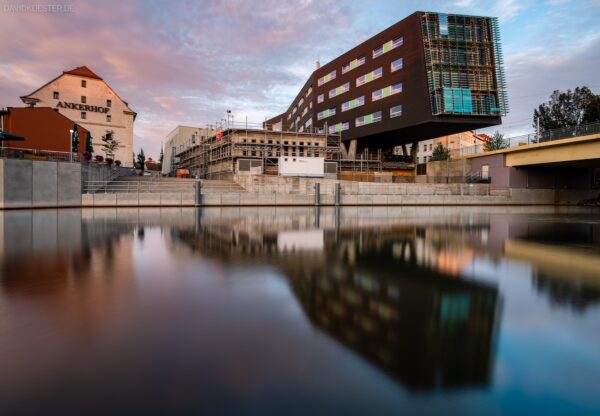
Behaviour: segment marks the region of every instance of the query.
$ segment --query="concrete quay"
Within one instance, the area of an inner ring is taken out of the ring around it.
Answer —
[[[0,209],[78,207],[209,207],[230,206],[234,207],[255,206],[344,206],[477,205],[575,205],[584,200],[598,197],[598,189],[495,189],[489,184],[370,183],[322,179],[291,178],[264,176],[234,176],[234,182],[188,181],[185,186],[159,188],[143,192],[112,192],[82,193],[81,176],[81,165],[74,163],[0,159]]]

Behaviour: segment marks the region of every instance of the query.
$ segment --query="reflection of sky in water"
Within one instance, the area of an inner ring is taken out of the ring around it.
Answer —
[[[125,414],[137,409],[148,413],[202,410],[206,411],[307,414],[312,413],[378,414],[417,413],[567,413],[599,410],[600,356],[599,303],[592,298],[577,310],[567,301],[553,302],[550,293],[535,285],[536,265],[503,256],[500,243],[515,236],[498,234],[498,230],[518,229],[519,237],[532,238],[532,215],[484,214],[463,209],[442,211],[444,216],[462,218],[445,220],[430,209],[421,216],[412,209],[410,220],[395,214],[371,216],[362,211],[361,228],[349,219],[338,233],[331,216],[322,217],[324,248],[319,251],[302,241],[314,223],[312,208],[283,211],[288,218],[261,219],[252,214],[204,215],[200,223],[194,214],[146,215],[143,227],[134,216],[123,222],[116,217],[84,219],[84,229],[78,215],[58,220],[73,243],[67,246],[57,232],[50,243],[36,225],[52,230],[51,221],[21,221],[5,215],[0,302],[0,413],[11,414],[19,410],[44,412],[71,407],[75,413],[105,413],[118,408]],[[375,290],[390,293],[398,285],[400,298],[372,295],[364,310],[368,317],[386,305],[400,321],[373,321],[370,325],[383,330],[382,342],[350,344],[343,337],[343,330],[361,326],[349,320],[340,330],[318,321],[326,309],[352,291],[351,300]],[[369,349],[384,344],[395,330],[400,335],[397,353],[414,354],[393,369]],[[467,368],[455,370],[443,353],[465,366],[470,355],[458,355],[461,339],[478,367],[486,356],[490,365],[488,383]],[[497,296],[496,315],[480,310],[468,327],[461,326],[478,303]],[[30,230],[17,263],[17,247],[6,248],[11,232]],[[438,389],[429,387],[429,357],[440,377]],[[282,242],[269,223],[289,224]],[[402,371],[408,361],[424,364],[417,373]],[[403,340],[425,343],[415,350],[403,347]],[[497,325],[491,334],[481,328],[492,318]],[[442,382],[456,382],[456,388],[443,387]],[[487,352],[487,335],[495,339]],[[598,245],[585,234],[586,244]],[[43,265],[42,272],[26,265]]]

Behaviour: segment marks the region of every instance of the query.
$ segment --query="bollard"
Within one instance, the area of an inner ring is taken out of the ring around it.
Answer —
[[[339,206],[341,202],[341,185],[340,183],[336,183],[335,188],[335,206]]]
[[[315,183],[315,206],[319,206],[320,204],[320,183]]]
[[[201,206],[202,204],[202,195],[201,190],[202,192],[202,183],[199,181],[198,180],[195,184],[195,196],[196,206]]]

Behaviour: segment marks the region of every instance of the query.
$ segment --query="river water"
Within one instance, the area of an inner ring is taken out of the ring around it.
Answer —
[[[600,210],[594,209],[515,207],[457,207],[307,208],[124,209],[5,211],[0,214],[0,415],[189,414],[481,414],[598,414],[600,410]]]

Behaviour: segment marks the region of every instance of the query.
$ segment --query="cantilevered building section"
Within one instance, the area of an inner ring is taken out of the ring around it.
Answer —
[[[351,158],[355,148],[386,149],[399,145],[501,124],[501,118],[508,110],[498,22],[496,18],[421,12],[416,12],[314,71],[286,112],[267,121],[274,129],[339,133],[343,142],[350,142],[348,149]]]

